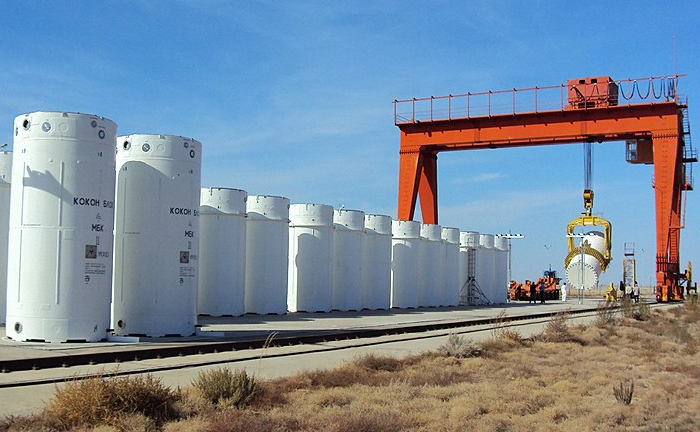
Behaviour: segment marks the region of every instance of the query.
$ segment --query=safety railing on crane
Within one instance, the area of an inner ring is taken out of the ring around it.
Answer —
[[[476,118],[506,115],[560,111],[571,109],[568,83],[555,86],[538,87],[441,96],[434,96],[393,101],[395,125],[425,122]],[[677,93],[678,79],[686,75],[662,76],[614,81],[619,90],[615,105],[620,106],[651,104],[658,102],[675,102],[682,105],[684,98]],[[593,103],[587,104],[585,98],[590,97],[592,101],[597,95],[584,96],[583,103],[578,104],[578,109],[589,109],[599,106]]]

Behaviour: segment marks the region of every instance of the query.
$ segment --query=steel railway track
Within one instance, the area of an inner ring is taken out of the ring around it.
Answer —
[[[419,323],[402,326],[338,331],[298,336],[278,336],[272,332],[264,339],[237,341],[233,340],[213,342],[196,341],[183,343],[175,346],[145,348],[139,345],[128,351],[94,352],[82,354],[2,361],[0,365],[4,373],[41,369],[64,368],[73,366],[105,364],[219,353],[230,351],[250,350],[252,354],[230,359],[197,359],[172,365],[146,365],[128,370],[118,370],[110,372],[100,371],[99,375],[107,376],[129,375],[183,369],[229,363],[234,363],[269,358],[290,357],[295,355],[334,351],[400,342],[444,337],[453,331],[435,333],[435,331],[458,329],[457,334],[466,334],[493,330],[495,325],[506,327],[544,323],[552,319],[562,311],[513,316],[499,316],[486,318],[423,324]],[[261,354],[252,350],[274,347],[321,344],[331,341],[346,341],[355,339],[353,343],[337,346],[327,346],[295,352],[267,353]],[[67,379],[65,375],[60,377],[29,379],[0,383],[0,388],[20,387],[62,382]],[[582,317],[595,315],[596,307],[566,311],[571,317]],[[97,375],[98,373],[71,374],[70,379],[86,379]],[[376,340],[379,338],[394,335],[406,335],[398,340]],[[652,308],[668,306],[663,304],[650,304]]]

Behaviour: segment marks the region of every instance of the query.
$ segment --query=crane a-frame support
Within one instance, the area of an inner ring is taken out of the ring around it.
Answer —
[[[420,200],[423,223],[438,224],[437,187],[437,153],[447,151],[471,150],[589,142],[622,141],[632,139],[652,141],[656,208],[657,286],[669,298],[683,298],[678,292],[680,231],[681,227],[681,195],[685,185],[683,166],[681,111],[687,107],[674,101],[632,105],[497,115],[481,117],[400,122],[396,123],[400,130],[400,155],[398,191],[398,220],[410,220],[414,218],[416,199]]]

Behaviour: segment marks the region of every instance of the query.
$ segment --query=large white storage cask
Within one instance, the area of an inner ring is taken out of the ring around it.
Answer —
[[[362,301],[364,309],[389,309],[391,305],[391,266],[392,244],[391,236],[392,226],[391,216],[370,214],[366,214],[363,246],[362,285]]]
[[[418,305],[422,307],[432,307],[439,306],[440,302],[440,292],[442,289],[440,262],[441,234],[442,229],[440,225],[428,224],[421,224],[421,230],[419,259],[418,296]]]
[[[444,263],[441,266],[444,276],[440,299],[441,306],[455,306],[459,304],[460,273],[459,266],[459,249],[460,233],[458,228],[453,228],[446,227],[442,228],[443,252]]]
[[[319,204],[294,204],[290,206],[289,251],[289,278],[287,307],[290,312],[331,312],[331,303],[332,264],[333,242],[333,208],[327,205]]]
[[[340,209],[336,209],[333,214],[333,255],[331,301],[332,310],[348,311],[353,310],[361,310],[363,306],[362,284],[363,280],[363,247],[365,215],[363,211]]]
[[[37,112],[16,117],[14,124],[14,148],[11,193],[7,299],[7,335],[14,340],[33,340],[50,342],[97,341],[105,338],[109,327],[109,310],[112,270],[112,252],[114,212],[114,151],[116,139],[116,124],[110,120],[94,115],[54,112]]]
[[[112,327],[116,335],[175,336],[186,336],[194,334],[196,325],[199,248],[199,211],[202,145],[197,140],[173,135],[130,135],[117,138],[117,175],[115,209],[114,283],[112,309]]]
[[[240,189],[208,187],[201,189],[199,222],[200,228],[198,303],[199,315],[222,316],[237,316],[245,313],[244,296],[245,292],[246,209],[247,193]]]
[[[288,198],[276,196],[262,195],[253,195],[248,197],[246,230],[245,309],[246,313],[263,314],[285,314],[287,310],[289,242],[289,215],[290,203]]]
[[[392,230],[391,295],[391,308],[414,308],[418,306],[418,286],[420,255],[420,235],[421,223],[417,221],[392,221]]]

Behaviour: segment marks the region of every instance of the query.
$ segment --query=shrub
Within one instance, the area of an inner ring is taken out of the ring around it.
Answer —
[[[635,306],[634,302],[628,297],[626,297],[621,300],[620,307],[621,312],[624,318],[634,318]]]
[[[565,312],[555,314],[549,321],[548,321],[544,328],[543,335],[543,339],[548,342],[562,342],[569,341],[571,337],[568,326],[567,321],[569,318],[569,313]]]
[[[247,404],[258,388],[258,382],[252,377],[248,376],[245,370],[240,370],[232,371],[226,367],[199,372],[197,378],[192,381],[192,385],[200,391],[202,395],[213,403],[222,403],[227,406],[232,406],[236,408],[242,408]]]
[[[439,353],[445,356],[459,358],[465,358],[478,356],[482,353],[478,348],[474,347],[468,339],[452,332],[448,337],[448,341],[437,349]]]
[[[600,302],[596,309],[596,314],[595,325],[599,327],[606,327],[611,326],[615,324],[617,320],[616,316],[617,312],[615,306],[610,305]]]
[[[636,320],[643,321],[648,320],[651,314],[651,309],[649,303],[643,302],[639,302],[636,306],[633,316]]]
[[[74,379],[68,382],[62,387],[57,387],[53,397],[42,414],[44,421],[52,428],[63,430],[79,426],[120,425],[126,422],[131,424],[136,416],[142,418],[141,423],[155,425],[161,425],[166,421],[177,417],[174,405],[179,398],[179,394],[164,386],[158,378],[147,374],[121,377],[108,377],[102,376],[86,379]]]
[[[354,364],[359,367],[371,371],[384,371],[393,372],[403,369],[403,362],[399,359],[388,356],[379,356],[373,353],[368,353],[355,359]]]
[[[618,386],[613,385],[613,392],[617,401],[627,405],[631,404],[634,391],[634,381],[632,380],[628,382],[621,380]]]
[[[685,313],[684,315],[684,319],[686,322],[693,323],[700,321],[700,308],[697,300],[698,296],[696,294],[692,294],[684,300],[684,305],[683,309]]]

